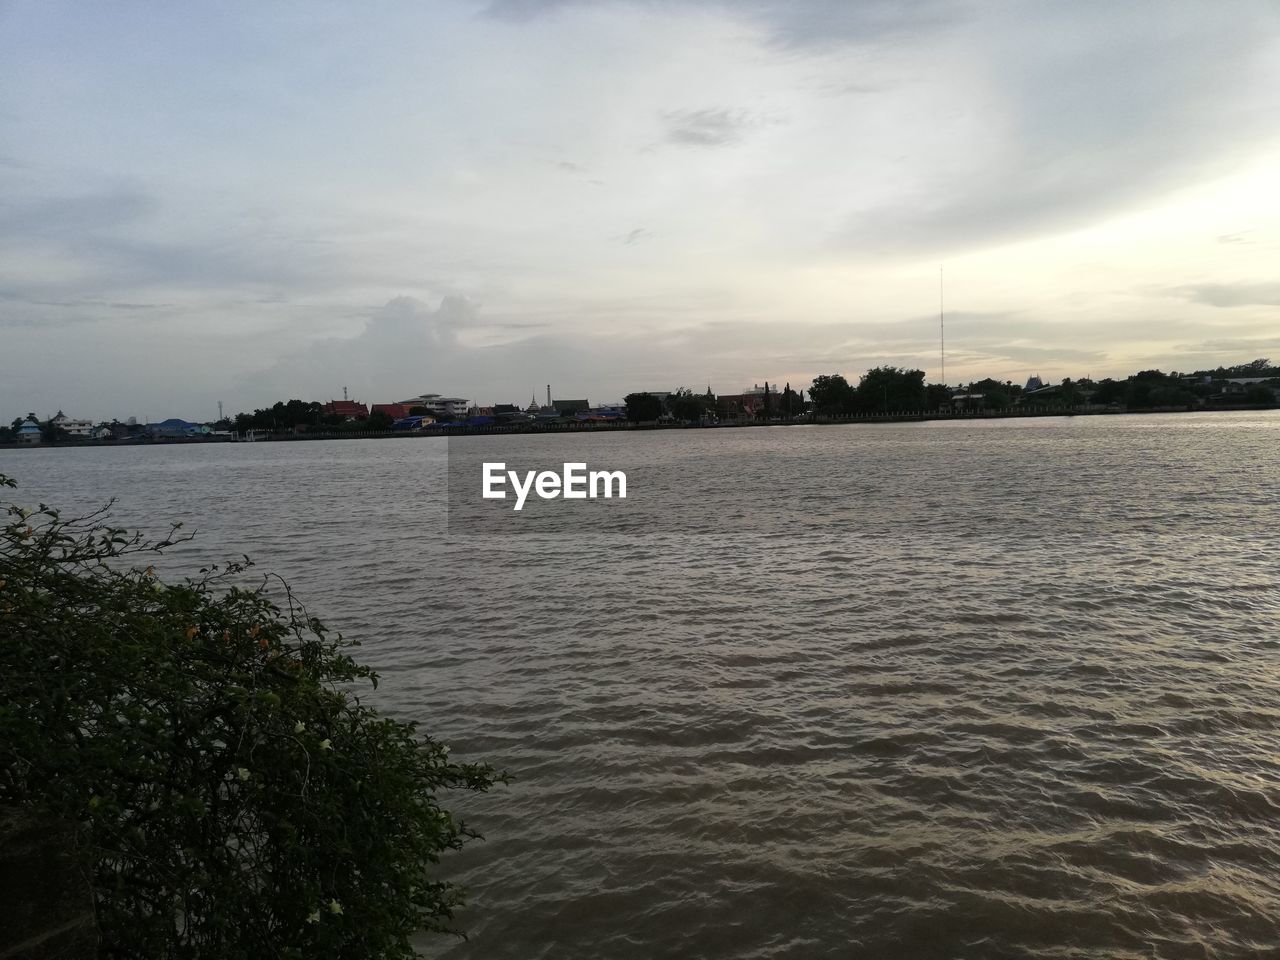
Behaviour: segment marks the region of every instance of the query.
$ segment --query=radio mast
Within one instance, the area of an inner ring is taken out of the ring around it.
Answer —
[[[939,312],[940,334],[940,355],[941,377],[942,384],[945,386],[946,382],[945,377],[945,330],[944,307],[943,280],[943,269],[940,265],[939,272]]]

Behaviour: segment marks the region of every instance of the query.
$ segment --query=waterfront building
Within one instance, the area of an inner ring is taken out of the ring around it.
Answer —
[[[147,430],[153,437],[174,438],[200,436],[210,434],[212,429],[204,425],[190,422],[177,418],[170,418],[158,423],[147,425]]]
[[[437,417],[461,417],[466,415],[469,404],[468,400],[462,398],[448,397],[433,393],[425,393],[399,402],[407,408],[422,407]]]
[[[32,444],[39,444],[42,439],[41,429],[35,419],[34,413],[29,413],[27,419],[18,427],[17,436],[20,442]]]
[[[345,399],[340,401],[331,401],[321,406],[322,414],[342,417],[346,419],[364,419],[370,414],[365,404]]]
[[[89,438],[93,436],[94,430],[93,421],[76,419],[68,417],[60,409],[50,421],[52,425],[65,431],[69,436],[79,438]]]

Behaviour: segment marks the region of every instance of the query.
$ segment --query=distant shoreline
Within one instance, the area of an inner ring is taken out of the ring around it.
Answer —
[[[0,443],[0,450],[94,447],[135,447],[240,443],[275,443],[326,440],[447,438],[453,436],[541,434],[573,434],[676,430],[705,430],[813,425],[846,425],[924,422],[931,421],[964,422],[996,420],[1183,413],[1259,412],[1280,410],[1278,405],[1241,404],[1228,406],[1150,408],[1134,410],[1062,408],[1014,411],[977,411],[949,413],[919,413],[861,414],[838,416],[809,415],[788,419],[729,421],[710,423],[633,423],[626,421],[605,424],[597,422],[583,423],[484,425],[430,428],[420,431],[330,431],[282,432],[258,437],[251,441],[232,436],[65,440],[35,444],[16,442]]]

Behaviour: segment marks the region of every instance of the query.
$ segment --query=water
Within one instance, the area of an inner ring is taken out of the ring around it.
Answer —
[[[0,469],[20,479],[16,500],[88,506],[116,494],[118,517],[156,530],[170,517],[202,531],[169,569],[244,552],[286,577],[321,618],[366,642],[362,654],[383,672],[382,704],[450,740],[457,756],[489,759],[517,775],[513,786],[456,803],[488,839],[453,858],[449,870],[472,889],[467,941],[424,940],[423,951],[437,958],[950,958],[954,957],[1187,958],[1280,955],[1280,415],[1274,412],[905,425],[666,432],[651,435],[454,440],[550,461],[580,459],[635,472],[630,501],[668,519],[621,535],[559,517],[531,536],[451,536],[444,525],[444,440],[0,451]]]

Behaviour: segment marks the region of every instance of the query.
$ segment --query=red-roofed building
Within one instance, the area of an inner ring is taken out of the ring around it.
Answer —
[[[374,403],[371,408],[371,413],[377,413],[381,412],[386,414],[394,420],[398,420],[409,416],[409,412],[410,408],[406,405],[401,403]]]
[[[322,406],[322,413],[350,419],[367,418],[369,411],[365,404],[354,401],[344,400],[342,401],[330,401]]]

